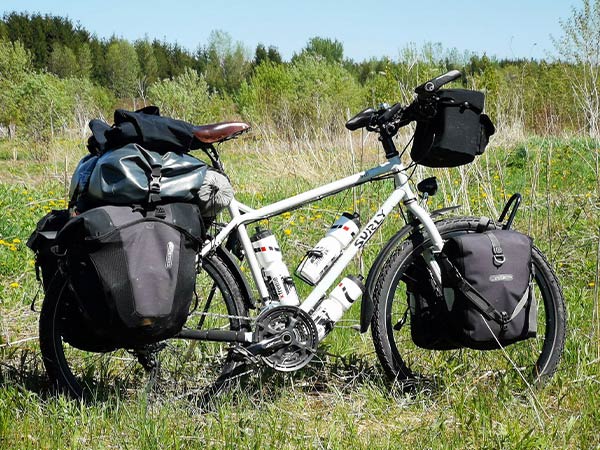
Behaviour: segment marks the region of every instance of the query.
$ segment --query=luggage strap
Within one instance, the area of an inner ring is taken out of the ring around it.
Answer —
[[[495,321],[504,328],[509,323],[521,312],[527,303],[529,296],[531,284],[515,307],[510,317],[506,311],[499,311],[474,287],[466,280],[454,265],[448,260],[447,256],[441,254],[441,262],[446,272],[449,276],[455,288],[459,289],[465,296],[482,314],[486,319]]]

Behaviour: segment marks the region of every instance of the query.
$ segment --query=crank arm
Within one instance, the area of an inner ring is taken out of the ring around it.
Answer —
[[[290,333],[285,333],[285,332],[270,338],[264,339],[247,347],[248,351],[255,355],[259,355],[268,352],[274,352],[280,349],[289,345],[293,340]]]
[[[204,330],[182,329],[174,338],[178,338],[202,341],[230,342],[249,343],[253,342],[252,333],[243,331],[223,330],[216,329]]]

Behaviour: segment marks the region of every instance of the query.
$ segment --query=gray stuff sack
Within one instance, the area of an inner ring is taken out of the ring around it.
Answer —
[[[137,144],[130,144],[118,149],[107,152],[100,156],[86,156],[80,162],[73,175],[70,190],[71,206],[76,206],[77,211],[82,212],[97,206],[108,205],[144,205],[149,202],[153,170],[158,170],[160,174],[160,203],[186,202],[197,203],[204,217],[213,217],[230,203],[233,196],[233,190],[227,178],[208,166],[202,161],[190,155],[171,152],[159,153],[147,150]]]

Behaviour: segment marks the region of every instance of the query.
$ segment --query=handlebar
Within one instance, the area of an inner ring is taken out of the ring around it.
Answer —
[[[452,70],[448,72],[435,78],[430,80],[415,88],[415,93],[420,94],[430,94],[436,91],[444,85],[461,77],[461,72],[457,70]]]
[[[367,128],[368,131],[375,131],[393,136],[399,128],[406,125],[412,121],[434,116],[436,110],[435,99],[435,93],[444,85],[461,77],[461,73],[457,70],[451,70],[451,71],[432,79],[415,88],[415,92],[418,96],[411,104],[405,107],[401,103],[397,103],[390,107],[386,105],[378,110],[372,108],[368,108],[360,112],[350,119],[346,124],[346,128],[352,131],[362,128]]]
[[[388,159],[398,155],[392,139],[399,129],[415,120],[422,120],[434,117],[437,111],[437,102],[438,98],[435,94],[442,86],[461,77],[461,73],[457,70],[452,70],[442,75],[434,78],[419,86],[414,90],[418,97],[408,106],[397,103],[390,107],[385,105],[378,110],[368,108],[358,113],[345,124],[346,128],[352,131],[362,128],[379,133],[379,139],[382,143]]]

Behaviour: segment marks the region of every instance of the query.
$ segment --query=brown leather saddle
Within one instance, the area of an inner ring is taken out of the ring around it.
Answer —
[[[249,124],[241,122],[221,122],[219,123],[203,125],[194,127],[193,132],[196,138],[203,143],[209,144],[218,143],[233,139],[246,132],[251,128]]]

